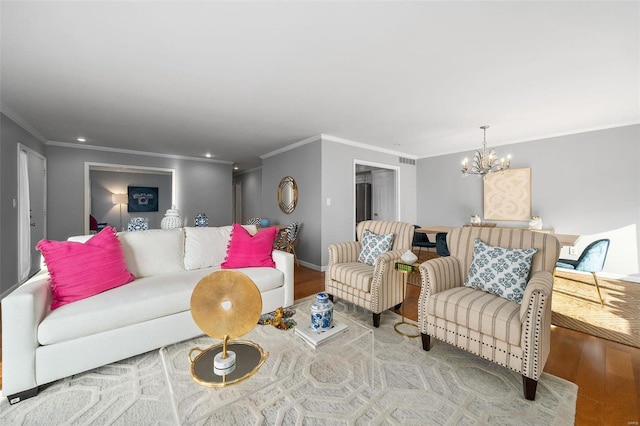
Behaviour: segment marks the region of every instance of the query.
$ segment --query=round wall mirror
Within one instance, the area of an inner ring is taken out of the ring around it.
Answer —
[[[283,213],[288,214],[292,213],[295,209],[297,204],[298,196],[298,192],[297,185],[293,177],[289,176],[285,176],[280,182],[277,193],[278,204],[280,208]]]

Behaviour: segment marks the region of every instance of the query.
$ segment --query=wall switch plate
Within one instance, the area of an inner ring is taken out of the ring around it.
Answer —
[[[576,255],[577,253],[576,248],[575,246],[571,246],[570,248],[569,246],[569,254],[572,255]]]

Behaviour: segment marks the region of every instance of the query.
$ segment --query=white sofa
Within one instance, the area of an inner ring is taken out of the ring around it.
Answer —
[[[219,269],[225,257],[232,226],[127,232],[118,234],[123,250],[127,267],[136,279],[132,282],[85,299],[50,310],[51,290],[46,267],[2,300],[2,392],[12,404],[37,394],[38,386],[167,345],[203,334],[193,321],[190,310],[190,296],[195,285],[205,276]],[[270,312],[281,306],[290,306],[294,299],[293,255],[275,249],[272,254],[276,268],[256,267],[237,269],[253,279],[261,292],[263,304],[262,313]],[[71,237],[69,240],[83,242],[92,236]],[[245,226],[250,232],[255,233],[255,227]]]

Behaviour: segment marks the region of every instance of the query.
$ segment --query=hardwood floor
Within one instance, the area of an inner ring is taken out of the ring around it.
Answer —
[[[551,341],[551,352],[544,371],[575,383],[579,386],[576,410],[576,425],[639,425],[640,419],[640,349],[620,344],[567,329],[552,326]],[[324,290],[324,273],[301,267],[295,267],[295,289],[294,296],[296,300]],[[404,306],[404,315],[410,319],[417,320],[417,305],[420,288],[414,285],[409,285]],[[2,366],[0,362],[0,389],[2,385]]]

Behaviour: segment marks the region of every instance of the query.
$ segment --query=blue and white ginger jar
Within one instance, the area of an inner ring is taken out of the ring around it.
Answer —
[[[198,227],[208,227],[208,218],[205,213],[198,213],[195,218],[195,226]]]
[[[310,310],[311,312],[311,325],[313,329],[320,331],[326,330],[332,327],[333,319],[333,302],[329,298],[329,294],[322,292],[317,294],[317,299],[311,306]]]
[[[148,220],[147,218],[139,217],[132,217],[127,227],[127,231],[134,231],[147,230],[148,228]]]

